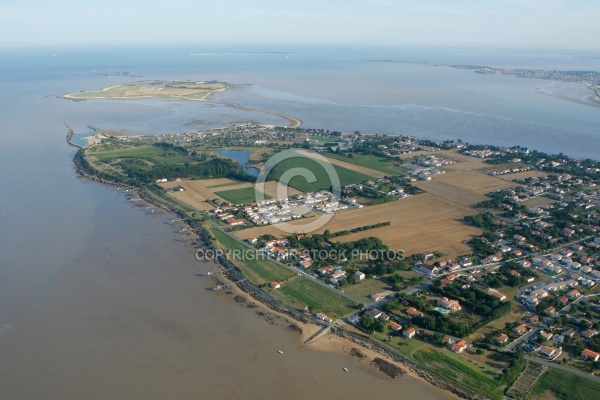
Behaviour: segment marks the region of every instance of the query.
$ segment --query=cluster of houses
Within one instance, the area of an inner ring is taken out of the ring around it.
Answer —
[[[556,295],[558,302],[564,307],[571,301],[575,300],[581,296],[581,292],[577,288],[583,280],[587,285],[592,281],[581,277],[579,280],[571,278],[567,279],[566,276],[564,279],[545,283],[534,287],[525,291],[525,293],[521,296],[521,300],[527,304],[533,307],[537,306],[540,302],[540,300],[546,298],[552,294]],[[551,309],[546,313],[553,314],[556,310]]]
[[[502,155],[504,154],[500,151],[493,150],[489,149],[477,149],[475,150],[467,150],[463,151],[463,154],[473,157],[478,158],[487,158],[489,157]]]
[[[380,151],[385,155],[390,156],[401,154],[407,154],[411,153],[415,151],[424,151],[433,152],[442,150],[438,147],[432,146],[424,143],[418,140],[408,136],[400,136],[395,140],[387,144],[383,144],[379,146]],[[371,139],[369,138],[362,138],[358,142]]]
[[[546,358],[554,359],[562,353],[562,345],[568,340],[575,339],[577,334],[586,341],[598,335],[598,331],[592,328],[592,322],[575,316],[571,316],[571,323],[575,326],[580,328],[575,329],[569,326],[556,326],[549,328],[540,329],[530,340],[541,341],[542,345],[535,347],[527,343],[526,348],[533,350],[539,355]],[[512,327],[508,333],[502,332],[498,333],[494,338],[495,343],[502,346],[525,335],[532,329],[528,325],[539,325],[542,321],[540,317],[536,315],[531,314],[523,318],[523,320]],[[583,360],[599,361],[600,355],[592,350],[586,348],[580,355]]]
[[[353,188],[361,190],[365,187],[378,191],[383,194],[387,196],[395,196],[399,199],[405,198],[411,196],[403,191],[405,190],[401,188],[393,188],[384,192],[379,189],[384,185],[387,185],[391,183],[391,180],[386,178],[379,178],[355,184],[348,185],[344,187],[344,190],[347,194]],[[341,201],[356,208],[362,208],[362,205],[358,204],[354,198],[348,198]]]
[[[285,238],[281,239],[275,239],[266,241],[264,246],[260,249],[270,257],[279,260],[284,260],[293,254],[293,249],[288,248],[289,244],[289,240]],[[247,238],[248,243],[252,245],[256,245],[258,243],[258,239],[254,237]]]
[[[445,172],[444,170],[440,170],[437,166],[427,166],[423,165],[421,161],[417,160],[410,164],[404,166],[404,168],[411,170],[410,174],[408,178],[409,181],[424,180],[431,180],[433,175],[444,174]],[[437,160],[435,161],[429,161],[432,163],[437,164],[442,162]],[[445,161],[449,163],[451,161]]]
[[[238,211],[238,207],[222,207],[220,208],[215,208],[213,211],[214,215],[218,218],[223,222],[232,227],[237,226],[241,226],[246,224],[246,219],[236,218],[234,213]]]
[[[271,199],[253,203],[243,206],[243,212],[245,217],[250,221],[256,225],[276,224],[300,218],[309,211],[315,210],[330,214],[342,210],[348,209],[350,206],[335,199],[332,193],[325,190],[317,192],[297,195],[290,199],[287,197],[276,199]]]
[[[531,170],[531,167],[518,167],[516,168],[504,169],[496,171],[492,171],[488,172],[488,175],[493,176],[510,174],[515,173],[523,172]],[[515,159],[510,161],[513,162],[518,162],[514,160],[520,160],[521,159]]]

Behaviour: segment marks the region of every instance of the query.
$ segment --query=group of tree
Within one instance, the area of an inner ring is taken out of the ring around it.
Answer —
[[[467,307],[479,315],[494,319],[504,314],[510,310],[511,304],[507,301],[501,301],[497,298],[489,294],[475,285],[471,285],[467,287],[462,286],[460,282],[454,282],[446,287],[442,287],[437,280],[430,288],[431,291],[452,299],[460,301],[462,305]]]
[[[352,233],[362,232],[367,230],[376,229],[380,227],[391,225],[389,221],[379,223],[357,227],[347,230],[337,231],[332,233],[328,230],[324,230],[323,237],[327,240],[341,236],[348,235]]]
[[[476,215],[468,215],[464,217],[465,222],[477,227],[487,230],[491,230],[496,227],[495,218],[491,213],[487,212],[483,212]]]
[[[144,160],[138,159],[124,159],[117,163],[128,176],[142,182],[150,182],[154,180],[164,178],[168,179],[183,178],[213,178],[226,177],[242,181],[253,182],[255,178],[245,172],[242,166],[235,161],[223,158],[214,158],[207,161],[195,163],[169,164],[156,163],[151,166]]]

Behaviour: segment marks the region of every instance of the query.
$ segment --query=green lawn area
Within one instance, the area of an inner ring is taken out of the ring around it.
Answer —
[[[307,278],[300,278],[298,277],[287,283],[283,282],[279,290],[288,296],[299,301],[302,305],[310,307],[312,313],[322,312],[333,318],[339,317],[347,314],[356,309],[356,303],[313,281]]]
[[[369,295],[387,290],[391,290],[391,286],[382,278],[376,278],[374,279],[365,279],[353,285],[349,285],[342,287],[346,292],[366,302],[374,301],[369,297]]]
[[[161,156],[165,153],[165,149],[163,149],[153,146],[141,146],[137,147],[115,150],[104,151],[98,152],[91,152],[90,155],[95,156],[99,160],[105,162],[120,158],[151,158]]]
[[[455,358],[450,355],[438,350],[432,349],[424,349],[418,351],[413,354],[414,358],[421,364],[432,370],[437,374],[451,380],[455,381],[473,391],[481,394],[491,399],[502,399],[502,394],[498,387],[499,384],[494,380],[482,372],[473,368],[459,359]]]
[[[286,159],[278,163],[271,171],[268,178],[270,180],[279,180],[285,172],[295,168],[307,169],[313,173],[315,177],[315,182],[309,182],[302,176],[295,175],[289,182],[289,186],[306,193],[330,188],[332,184],[326,170],[316,160],[300,156]],[[333,167],[339,178],[341,186],[344,186],[372,179],[372,177],[352,170],[334,165]]]
[[[527,397],[546,398],[545,393],[549,390],[557,399],[570,400],[587,400],[597,398],[600,392],[600,383],[568,372],[552,368],[549,368],[535,384]]]
[[[249,203],[256,201],[256,191],[254,187],[246,187],[248,188],[235,189],[216,192],[214,193],[226,200],[236,205]],[[270,199],[271,197],[263,193],[264,199]]]
[[[235,265],[239,267],[246,278],[253,283],[258,285],[275,281],[282,281],[295,275],[288,270],[272,261],[264,260],[254,260],[246,258],[245,260],[236,259],[228,257]],[[210,227],[210,231],[220,244],[220,248],[230,250],[234,250],[241,254],[245,252],[252,252],[254,251],[214,226]]]
[[[369,155],[353,155],[351,158],[343,155],[332,153],[322,153],[327,157],[358,165],[364,167],[372,169],[386,173],[392,175],[399,175],[402,171],[394,166],[394,162],[378,156],[367,154]]]

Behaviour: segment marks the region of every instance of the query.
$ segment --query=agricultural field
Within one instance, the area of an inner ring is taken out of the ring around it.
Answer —
[[[487,175],[483,174],[463,171],[461,172],[456,171],[433,176],[431,181],[419,181],[414,183],[414,185],[446,202],[465,207],[469,207],[482,201],[490,199],[485,194],[496,190],[519,186],[518,184]]]
[[[229,256],[228,259],[241,269],[244,276],[251,282],[257,285],[266,284],[275,281],[281,281],[294,276],[294,274],[288,270],[272,261],[264,260],[252,260],[248,258],[244,260],[233,259]],[[228,250],[233,250],[241,253],[245,251],[253,251],[226,233],[215,227],[210,228],[211,233],[217,240],[221,249]]]
[[[370,170],[374,170],[387,175],[399,175],[404,172],[399,168],[394,166],[394,162],[385,158],[372,155],[355,155],[351,158],[346,156],[332,153],[324,153],[323,155],[328,158],[344,162],[346,164],[361,166]],[[381,177],[380,175],[375,177]]]
[[[456,382],[475,392],[479,393],[491,399],[502,399],[502,394],[498,387],[498,383],[489,376],[482,372],[473,368],[469,365],[441,351],[432,349],[427,351],[426,349],[415,352],[413,356],[421,365],[425,365],[439,375]]]
[[[264,183],[264,187],[261,187],[261,190],[264,190],[264,193],[272,198],[288,197],[296,195],[303,193],[291,187],[282,185],[279,188],[279,182],[275,181],[269,181]],[[280,195],[280,188],[283,193],[283,196]]]
[[[528,398],[535,399],[547,399],[551,395],[558,399],[565,400],[588,400],[597,398],[600,391],[600,383],[591,379],[589,379],[564,371],[552,368],[548,369],[537,382],[529,393]]]
[[[339,237],[333,240],[345,242],[371,236],[378,237],[393,250],[403,249],[407,255],[427,251],[440,251],[448,258],[472,252],[469,246],[461,242],[469,239],[473,236],[481,234],[481,229],[466,225],[461,222],[464,216],[475,214],[474,210],[444,202],[429,193],[425,193],[394,202],[352,210],[337,212],[327,224],[315,233],[321,233],[327,229],[333,232],[349,229],[366,225],[389,221],[391,225]],[[252,236],[256,237],[266,234],[282,237],[284,233],[278,229],[275,224],[261,227],[251,228],[234,232],[238,237],[245,239]],[[302,232],[302,225],[306,224],[319,217],[313,217],[289,222],[300,226],[297,232]]]
[[[280,291],[289,297],[304,306],[309,306],[311,313],[322,312],[332,318],[340,317],[356,310],[356,303],[313,281],[306,278],[297,277],[287,282],[283,282],[280,289],[274,290],[271,292]]]
[[[535,383],[539,378],[544,371],[546,367],[540,364],[531,362],[527,362],[527,366],[523,372],[519,377],[507,391],[508,395],[514,398],[521,398],[525,397]]]
[[[313,160],[309,157],[300,155],[297,157],[292,157],[279,162],[271,171],[268,178],[270,180],[279,180],[285,172],[295,168],[307,169],[313,173],[316,179],[314,182],[308,182],[303,176],[296,176],[289,180],[289,185],[293,188],[306,193],[329,189],[332,184],[331,180],[327,172],[318,162]],[[372,179],[373,176],[362,173],[355,170],[339,166],[334,164],[333,167],[338,175],[341,186],[344,186]]]
[[[183,179],[179,182],[172,181],[165,183],[161,183],[160,186],[166,189],[170,189],[179,186],[185,189],[183,192],[178,191],[169,193],[169,195],[194,208],[200,210],[210,210],[215,207],[205,201],[216,199],[223,201],[226,200],[215,194],[214,188],[221,189],[224,187],[230,188],[239,186],[240,182],[225,178],[217,178],[215,179],[188,180]],[[252,184],[249,183],[243,183],[248,187]]]
[[[224,199],[235,205],[239,205],[249,203],[256,201],[256,196],[257,194],[254,186],[216,192],[215,194]],[[263,199],[270,199],[271,197],[263,193]]]

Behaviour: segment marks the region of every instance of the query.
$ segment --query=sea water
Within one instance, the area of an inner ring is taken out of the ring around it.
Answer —
[[[199,47],[150,49],[5,49],[0,55],[0,227],[0,387],[5,398],[258,398],[302,398],[320,396],[356,398],[402,392],[416,398],[443,398],[445,394],[410,378],[392,382],[371,375],[367,368],[351,368],[352,374],[341,374],[341,368],[350,362],[346,356],[306,351],[290,331],[272,326],[226,297],[209,290],[211,283],[199,277],[215,267],[194,261],[192,251],[165,215],[152,216],[133,206],[118,189],[78,179],[71,162],[75,149],[64,143],[68,125],[78,134],[89,132],[90,126],[120,130],[127,134],[162,134],[249,122],[286,123],[278,117],[257,111],[245,112],[220,104],[169,100],[106,100],[74,102],[58,98],[61,94],[101,88],[142,79],[172,79],[219,80],[233,84],[231,90],[215,95],[215,99],[298,116],[307,127],[409,135],[503,145],[524,145],[542,150],[598,159],[599,140],[598,107],[589,101],[589,90],[579,84],[482,75],[444,67],[372,61],[385,59],[515,66],[598,70],[597,59],[546,53],[524,54],[382,48],[376,49],[283,49],[285,54],[253,49],[208,49]],[[275,357],[277,349],[285,349],[285,357]],[[124,70],[140,77],[117,75]],[[203,57],[189,53],[211,52]]]

